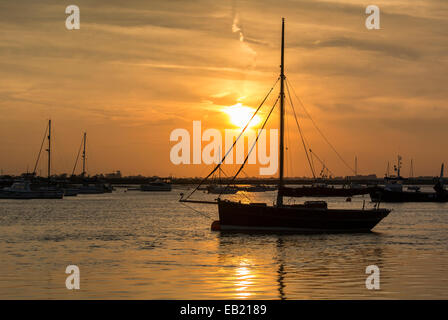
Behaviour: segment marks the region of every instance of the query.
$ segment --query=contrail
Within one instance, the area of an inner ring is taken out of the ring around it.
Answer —
[[[244,42],[244,35],[241,28],[239,21],[239,17],[238,14],[234,14],[233,22],[232,27],[232,32],[235,33],[239,33],[241,43],[242,42]]]
[[[252,67],[255,67],[256,63],[256,56],[257,54],[255,50],[251,48],[251,46],[245,40],[245,38],[242,25],[241,26],[239,15],[236,11],[236,3],[234,0],[232,7],[233,22],[232,25],[232,32],[235,33],[239,34],[239,38],[241,45],[242,49],[252,56],[253,61],[252,63]]]

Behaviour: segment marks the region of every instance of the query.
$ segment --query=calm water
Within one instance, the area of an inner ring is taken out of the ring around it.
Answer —
[[[186,190],[176,189],[169,193],[154,193],[126,192],[120,189],[112,194],[80,196],[61,200],[30,200],[26,201],[0,200],[0,299],[24,298],[29,299],[132,299],[341,299],[345,298],[368,299],[448,299],[448,204],[394,204],[381,206],[393,208],[393,212],[374,229],[375,233],[351,235],[272,235],[224,234],[210,231],[210,222],[217,218],[217,208],[212,205],[192,205],[199,213],[178,203],[178,194]],[[374,264],[381,269],[381,290],[375,291],[365,289],[365,267]],[[65,268],[71,264],[78,265],[81,275],[81,290],[70,291],[65,288]],[[328,199],[330,207],[361,207],[364,199],[370,208],[369,198],[358,197],[348,204],[342,199]],[[272,201],[274,193],[269,192],[249,195],[255,201]],[[212,200],[213,195],[199,194]]]

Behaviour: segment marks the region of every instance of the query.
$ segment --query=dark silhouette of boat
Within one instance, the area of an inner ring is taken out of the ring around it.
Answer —
[[[51,127],[51,120],[49,120],[45,132],[37,159],[32,173],[27,173],[22,180],[14,182],[10,187],[6,187],[0,190],[0,199],[62,199],[64,195],[64,191],[56,185],[52,183],[51,178]],[[43,181],[35,179],[37,166],[41,155],[45,140],[48,140],[48,147],[46,150],[48,154],[48,161],[47,165],[48,175],[46,181]]]
[[[285,113],[284,100],[285,96],[284,85],[285,80],[284,69],[284,19],[282,19],[281,59],[280,70],[280,94],[268,115],[261,129],[263,129],[276,104],[280,100],[280,132],[279,155],[279,178],[277,200],[275,205],[270,206],[265,203],[244,203],[219,199],[215,202],[218,206],[219,220],[212,223],[212,230],[249,231],[300,232],[298,233],[319,232],[368,232],[391,212],[387,209],[380,209],[378,204],[374,209],[329,209],[325,201],[311,202],[305,202],[304,204],[290,205],[284,203],[282,199],[285,195],[284,178],[284,137]],[[207,203],[213,202],[192,200],[187,199],[201,186],[202,182],[185,200],[182,195],[181,202]],[[226,156],[221,161],[203,181],[216,172],[224,161]],[[242,169],[247,160],[246,160],[236,174],[234,180]],[[265,98],[253,116],[257,113],[266,98]],[[247,124],[241,133],[246,130]]]
[[[86,170],[86,163],[87,157],[86,148],[87,138],[87,134],[88,133],[84,132],[80,147],[78,152],[72,172],[71,176],[71,180],[74,182],[79,179],[80,184],[70,184],[65,186],[64,190],[66,195],[89,194],[99,194],[110,193],[114,190],[111,184],[102,182],[95,179],[97,181],[89,181]],[[80,175],[76,177],[75,173],[80,155],[82,160],[82,171]],[[81,152],[81,147],[82,149],[82,155]]]
[[[207,193],[212,194],[220,194],[218,195],[225,194],[235,194],[239,191],[238,187],[234,186],[226,186],[218,185],[212,184],[214,185],[209,185],[206,190],[207,190]]]
[[[150,192],[157,192],[170,191],[172,190],[172,186],[171,183],[165,181],[159,180],[158,180],[144,184],[141,185],[140,188],[141,191]]]
[[[221,173],[225,174],[224,173],[221,167],[218,170],[218,176],[214,179],[213,183],[207,186],[206,189],[207,193],[212,194],[219,194],[217,195],[226,194],[236,194],[239,190],[238,186],[232,185],[234,186],[226,185],[224,184],[222,179],[221,177]]]
[[[218,200],[219,218],[219,222],[214,224],[214,228],[225,231],[227,230],[240,231],[279,231],[309,233],[319,233],[324,232],[337,233],[368,232],[373,228],[385,217],[389,214],[390,210],[384,209],[359,210],[347,209],[328,209],[326,202],[306,202],[302,204],[295,205],[269,206],[264,203],[252,203],[246,204],[224,200]]]
[[[64,195],[63,191],[55,188],[51,188],[33,187],[30,181],[25,180],[16,182],[10,187],[6,187],[0,190],[0,199],[62,199]]]
[[[403,190],[403,186],[399,178],[393,180],[385,186],[378,186],[371,190],[370,195],[372,201],[375,202],[448,202],[448,191],[444,188],[443,179],[444,164],[442,163],[440,177],[434,187],[435,192],[421,192],[419,187],[408,187],[408,190]]]
[[[101,182],[92,184],[86,183],[82,184],[84,185],[79,186],[77,190],[78,194],[97,194],[112,193],[113,189],[112,185],[110,184],[102,183]]]

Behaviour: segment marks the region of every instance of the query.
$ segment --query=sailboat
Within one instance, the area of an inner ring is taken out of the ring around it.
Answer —
[[[209,194],[216,194],[220,195],[225,194],[236,194],[239,190],[237,186],[231,186],[223,184],[223,181],[221,177],[221,173],[225,174],[220,166],[218,169],[218,177],[213,180],[215,180],[212,184],[208,185],[205,189]],[[222,151],[218,150],[218,159],[222,158],[221,157],[221,152]]]
[[[84,132],[81,144],[83,148],[82,156],[82,167],[81,178],[83,183],[79,186],[73,186],[65,190],[78,193],[79,194],[96,194],[111,193],[113,189],[111,185],[107,184],[97,181],[93,184],[90,184],[86,177],[86,146],[87,134],[88,133]],[[76,178],[75,173],[81,147],[79,148],[78,154],[76,158],[74,167],[72,173],[72,178]]]
[[[32,183],[31,179],[24,179],[13,183],[12,186],[4,188],[0,190],[0,199],[62,199],[64,195],[63,191],[57,187],[51,184],[51,120],[49,120],[37,159],[33,172],[30,176],[31,178],[35,177],[37,166],[38,165],[42,149],[45,139],[48,139],[48,147],[46,150],[48,154],[48,161],[47,165],[48,169],[48,178],[46,182],[40,181],[36,183]]]
[[[330,209],[325,201],[307,201],[302,204],[284,204],[285,189],[284,182],[284,157],[285,97],[284,48],[285,22],[283,17],[282,22],[281,51],[280,78],[280,93],[278,99],[280,103],[280,132],[279,155],[279,174],[277,200],[273,206],[265,203],[244,203],[218,198],[216,202],[218,208],[219,220],[212,223],[212,230],[231,231],[257,231],[313,233],[343,233],[368,232],[390,213],[390,209],[380,209],[378,204],[372,209]],[[210,201],[196,201],[181,197],[180,202],[207,203],[215,203]],[[218,169],[216,167],[212,173]]]
[[[210,194],[220,194],[218,195],[225,194],[236,194],[238,191],[238,187],[234,186],[227,186],[223,184],[222,183],[221,174],[222,170],[223,169],[219,168],[218,179],[212,184],[207,187],[207,192]]]
[[[63,194],[60,190],[54,189],[32,188],[31,182],[27,180],[13,182],[12,186],[3,188],[0,192],[0,199],[59,199],[63,199]]]

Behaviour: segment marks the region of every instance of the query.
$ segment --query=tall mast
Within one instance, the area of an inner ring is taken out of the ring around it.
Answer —
[[[83,155],[82,153],[83,162],[82,177],[84,177],[86,172],[85,170],[86,156],[86,132],[84,133],[83,144]]]
[[[48,147],[47,152],[48,150],[48,180],[50,180],[51,172],[51,119],[49,120],[48,137]]]
[[[283,196],[284,174],[284,112],[284,100],[285,96],[284,91],[284,82],[285,78],[284,71],[284,28],[285,30],[284,22],[285,18],[282,18],[282,27],[281,50],[281,62],[280,69],[281,67],[280,80],[280,134],[279,157],[279,179],[277,201],[277,206],[283,206]]]

